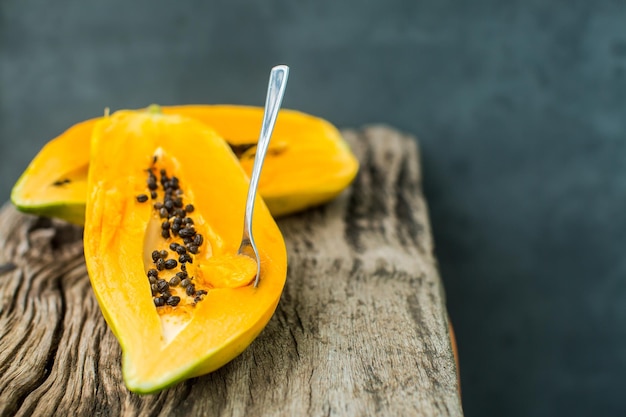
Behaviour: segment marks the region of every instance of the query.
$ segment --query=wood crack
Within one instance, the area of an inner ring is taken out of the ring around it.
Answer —
[[[4,275],[10,272],[11,272],[17,268],[17,266],[16,264],[12,262],[8,262],[1,265],[0,266],[0,276]]]

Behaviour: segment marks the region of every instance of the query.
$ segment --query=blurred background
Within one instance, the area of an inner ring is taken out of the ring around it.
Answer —
[[[418,136],[422,151],[425,191],[430,207],[439,262],[459,343],[464,407],[467,416],[590,416],[626,415],[623,392],[626,370],[626,176],[626,5],[623,0],[475,0],[471,2],[444,0],[358,0],[178,1],[0,0],[0,194],[7,201],[11,187],[36,152],[48,140],[81,119],[102,115],[105,105],[113,109],[140,107],[153,103],[233,103],[263,105],[269,68],[276,63],[290,64],[292,71],[284,105],[326,118],[342,128],[382,122]]]

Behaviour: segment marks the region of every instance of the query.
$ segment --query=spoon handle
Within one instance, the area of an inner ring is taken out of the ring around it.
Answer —
[[[269,81],[265,105],[265,109],[259,138],[248,191],[245,211],[243,240],[254,242],[252,235],[252,220],[257,189],[262,168],[274,127],[282,101],[286,86],[289,71],[289,67],[284,65],[280,65],[272,68]],[[259,274],[257,273],[255,286],[258,284]]]

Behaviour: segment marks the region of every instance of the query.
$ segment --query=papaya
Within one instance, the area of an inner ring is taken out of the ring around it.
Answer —
[[[87,269],[93,290],[106,321],[121,345],[123,377],[128,388],[137,393],[153,393],[187,378],[212,372],[239,355],[265,327],[277,305],[286,279],[287,261],[285,243],[272,215],[258,195],[253,220],[253,229],[261,260],[260,282],[255,288],[256,261],[236,253],[241,240],[248,179],[237,158],[218,133],[205,124],[188,117],[127,110],[117,112],[94,123],[91,136],[90,161],[86,183],[84,250]]]
[[[87,176],[90,153],[90,148],[89,144],[92,132],[97,119],[91,119],[72,126],[61,135],[47,143],[24,171],[14,186],[11,193],[11,201],[20,211],[43,216],[59,218],[81,226],[84,222],[85,210],[85,201],[87,193]]]
[[[279,114],[260,180],[259,191],[274,217],[290,214],[330,201],[352,182],[358,170],[358,162],[337,129],[325,120],[293,110],[281,110]],[[11,194],[11,200],[18,209],[24,212],[60,218],[80,225],[84,224],[84,209],[87,192],[87,180],[90,139],[94,126],[100,119],[96,118],[82,122],[72,127],[48,143],[33,160],[15,184]],[[263,108],[231,105],[186,105],[161,108],[163,114],[178,114],[196,119],[210,126],[229,143],[247,174],[251,173],[263,112]]]

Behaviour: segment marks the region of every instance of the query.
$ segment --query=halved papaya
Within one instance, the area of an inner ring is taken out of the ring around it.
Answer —
[[[257,267],[253,260],[237,253],[242,234],[243,220],[248,181],[245,173],[227,144],[214,130],[196,120],[178,115],[154,114],[142,111],[120,111],[97,122],[93,131],[87,186],[86,217],[84,236],[85,258],[92,286],[104,316],[123,349],[123,375],[128,389],[141,393],[155,392],[181,380],[211,372],[231,360],[243,351],[267,324],[277,305],[285,282],[287,261],[284,241],[274,220],[261,198],[257,197],[253,228],[261,259],[261,273],[258,288],[253,285]]]
[[[325,120],[293,110],[281,110],[279,114],[259,185],[259,191],[274,216],[285,215],[330,201],[351,183],[358,170],[358,162],[336,128]],[[17,208],[25,212],[61,218],[77,224],[84,224],[84,204],[87,193],[86,178],[89,161],[89,139],[94,126],[99,119],[91,119],[74,126],[47,144],[34,159],[12,189],[11,199]],[[184,106],[162,107],[163,114],[179,114],[197,119],[210,126],[231,145],[245,171],[250,175],[262,119],[263,109],[258,107],[223,105],[192,105]]]

